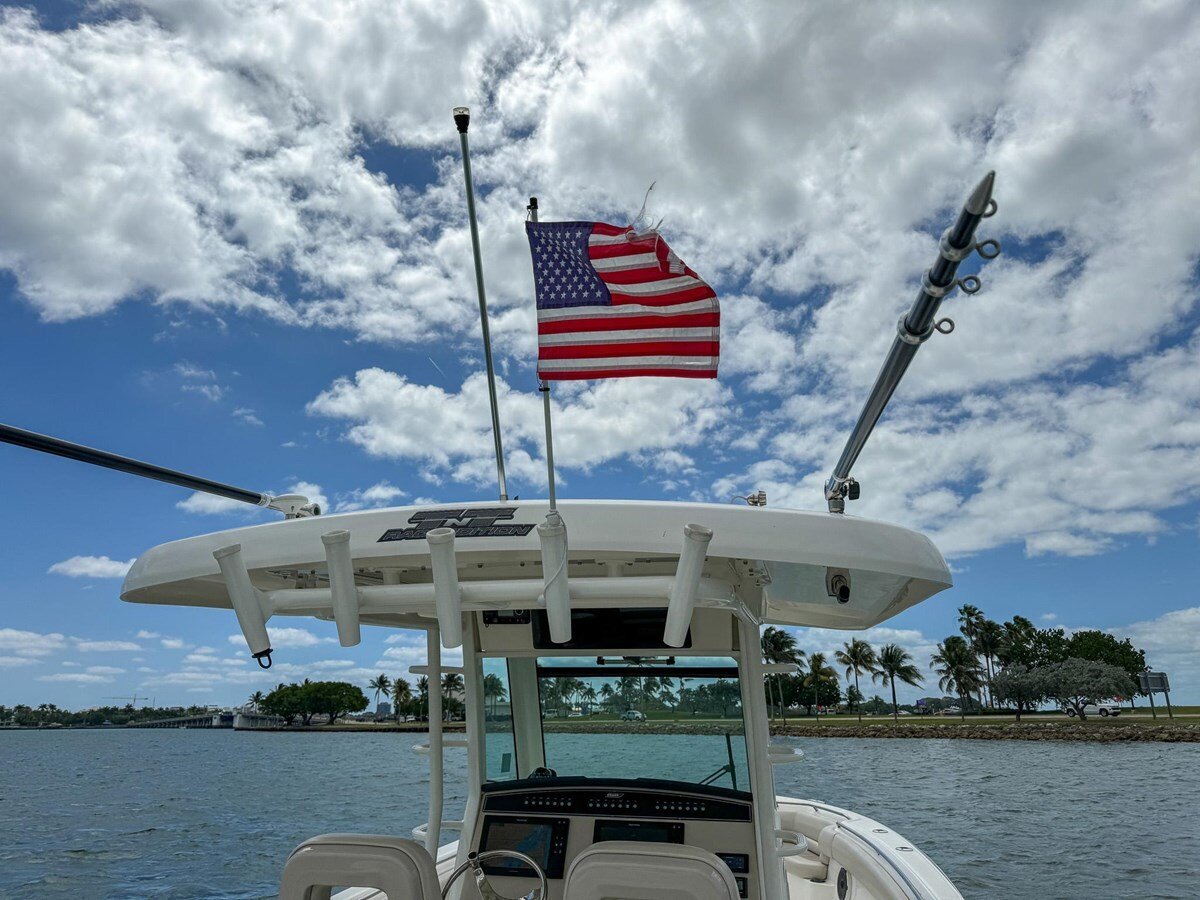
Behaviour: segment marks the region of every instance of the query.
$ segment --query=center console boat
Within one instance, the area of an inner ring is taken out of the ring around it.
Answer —
[[[136,561],[123,587],[125,601],[232,608],[254,657],[270,660],[269,618],[294,615],[334,620],[342,645],[357,644],[362,626],[424,630],[429,663],[411,669],[436,686],[449,671],[464,679],[465,733],[443,734],[440,691],[430,690],[429,737],[415,747],[431,761],[428,821],[413,828],[413,837],[328,834],[303,843],[285,864],[280,897],[291,900],[337,894],[340,900],[521,897],[657,899],[661,898],[917,900],[960,897],[945,875],[914,844],[885,825],[826,802],[776,796],[772,769],[800,758],[792,746],[771,742],[763,677],[796,668],[763,664],[759,628],[765,623],[846,629],[872,627],[951,585],[944,558],[926,537],[906,529],[843,515],[745,506],[578,500],[549,509],[545,502],[400,508],[288,520],[187,539],[153,548]],[[443,756],[466,753],[466,803],[460,819],[449,819],[443,803]],[[442,650],[461,647],[462,666],[444,664]]]

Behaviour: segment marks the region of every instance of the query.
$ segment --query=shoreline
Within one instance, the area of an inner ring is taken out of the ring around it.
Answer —
[[[1200,721],[1138,723],[1103,721],[1081,723],[1069,720],[1035,721],[1020,722],[949,722],[929,723],[907,722],[807,722],[771,723],[771,737],[836,738],[950,739],[961,740],[1120,743],[1200,743]],[[742,725],[731,720],[728,726],[716,721],[704,723],[630,722],[545,722],[545,733],[697,735],[742,734]],[[341,723],[333,725],[240,728],[236,731],[284,734],[354,733],[367,734],[395,733],[426,734],[429,728],[423,723]],[[59,728],[7,726],[0,731],[49,731],[53,732],[135,730],[124,726],[80,726]],[[453,723],[444,728],[445,734],[461,734],[464,730],[462,723]],[[194,728],[173,730],[205,731],[234,729]]]

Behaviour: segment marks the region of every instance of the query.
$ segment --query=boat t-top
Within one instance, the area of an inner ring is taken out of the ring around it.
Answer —
[[[357,646],[363,626],[424,631],[428,661],[410,671],[429,680],[428,737],[413,748],[429,757],[428,819],[404,835],[323,834],[305,841],[281,865],[280,897],[406,900],[524,898],[560,900],[928,900],[961,896],[939,867],[895,829],[832,802],[777,795],[772,770],[803,755],[770,737],[763,677],[797,671],[795,664],[764,664],[759,633],[763,624],[854,630],[874,627],[952,585],[952,575],[930,539],[904,528],[845,515],[845,503],[859,495],[851,468],[916,350],[935,332],[953,328],[935,317],[941,300],[956,287],[973,294],[979,279],[955,277],[959,263],[975,250],[989,259],[997,249],[974,241],[975,226],[995,210],[989,173],[946,234],[825,491],[828,511],[773,509],[757,494],[743,504],[562,500],[540,500],[507,500],[497,434],[500,499],[322,515],[301,496],[271,497],[3,425],[5,441],[278,509],[286,519],[167,543],[142,553],[127,575],[121,597],[128,602],[232,609],[251,655],[268,667],[272,653],[269,625],[291,616],[334,621],[341,646]],[[720,710],[722,716],[686,725],[686,754],[670,749],[680,737],[647,720],[594,726],[559,689],[567,678],[574,698],[635,694],[651,678],[673,686],[699,710]],[[465,723],[461,731],[444,731],[441,680],[450,672],[462,678]],[[449,817],[444,799],[446,756],[465,753],[465,806]],[[442,652],[461,648],[461,666],[444,662]]]

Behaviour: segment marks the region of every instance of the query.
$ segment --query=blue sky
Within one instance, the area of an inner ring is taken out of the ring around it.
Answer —
[[[629,220],[656,179],[651,205],[673,247],[720,291],[723,316],[722,378],[715,384],[642,380],[571,386],[556,394],[563,496],[725,500],[762,487],[773,505],[819,508],[823,481],[952,209],[986,168],[997,168],[1000,211],[980,232],[1006,242],[978,297],[947,302],[959,330],[927,344],[857,470],[865,496],[851,511],[927,530],[949,556],[958,586],[867,635],[908,645],[922,662],[968,601],[992,616],[1127,634],[1173,677],[1178,702],[1200,702],[1200,600],[1195,589],[1200,521],[1200,320],[1197,313],[1197,123],[1192,113],[1200,16],[1181,2],[1130,15],[1117,5],[956,11],[933,4],[894,18],[753,5],[692,18],[667,1],[582,15],[568,6],[512,3],[509,16],[427,18],[416,6],[363,1],[342,17],[319,4],[129,4],[85,16],[71,3],[41,12],[7,6],[0,26],[0,180],[2,421],[274,493],[303,482],[332,508],[492,497],[494,475],[452,105],[469,102],[512,495],[545,495],[523,203],[538,193],[545,218]],[[6,583],[0,590],[0,701],[82,706],[135,693],[165,702],[231,703],[280,677],[396,675],[421,658],[420,637],[365,630],[363,646],[344,651],[325,622],[306,624],[277,639],[287,664],[265,678],[247,669],[231,614],[119,603],[121,565],[159,542],[270,517],[202,504],[174,488],[0,447],[7,513],[0,528]],[[905,35],[944,31],[946,53],[929,61]],[[831,650],[847,636],[800,631],[805,650]]]

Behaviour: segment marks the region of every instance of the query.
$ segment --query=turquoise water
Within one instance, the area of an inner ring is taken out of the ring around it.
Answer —
[[[68,732],[0,732],[0,897],[59,897],[252,898],[273,896],[286,853],[306,837],[331,830],[403,834],[426,818],[427,762],[409,750],[417,736],[397,734],[312,734],[99,730]],[[840,804],[885,822],[929,853],[970,898],[1195,898],[1200,893],[1200,745],[1103,745],[949,740],[799,739],[808,759],[776,770],[779,793]],[[555,735],[574,764],[594,756],[599,770],[629,739],[618,735]],[[712,736],[673,736],[655,741],[655,756],[678,759],[681,772],[709,759]],[[449,751],[447,818],[457,817],[462,805],[462,751]]]

